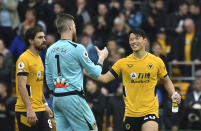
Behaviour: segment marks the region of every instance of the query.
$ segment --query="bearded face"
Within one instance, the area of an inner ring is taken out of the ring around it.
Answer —
[[[33,45],[36,50],[40,51],[45,50],[47,46],[45,40],[46,42],[44,32],[38,32],[35,37],[33,41]]]

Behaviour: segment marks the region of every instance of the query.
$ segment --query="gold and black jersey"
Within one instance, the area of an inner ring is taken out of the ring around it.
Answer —
[[[132,54],[125,58],[123,58],[119,60],[112,66],[111,73],[116,77],[122,76],[122,83],[124,87],[124,91],[125,111],[125,116],[128,117],[140,117],[144,116],[148,114],[155,114],[158,118],[158,113],[159,107],[158,98],[155,87],[157,83],[158,78],[162,78],[167,76],[167,73],[166,68],[163,62],[160,58],[153,55],[149,53],[148,53],[141,59],[139,59],[135,58],[133,54]]]
[[[44,67],[41,59],[40,56],[35,56],[30,50],[26,50],[19,58],[16,63],[16,88],[17,98],[17,102],[15,106],[15,111],[20,112],[26,112],[26,108],[18,88],[18,76],[27,76],[27,80],[26,87],[32,107],[33,108],[35,112],[44,111],[45,109],[44,105],[42,101],[43,93],[43,83]]]

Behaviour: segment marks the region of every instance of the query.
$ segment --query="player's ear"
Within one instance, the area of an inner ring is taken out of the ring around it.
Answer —
[[[147,43],[148,41],[148,39],[146,38],[144,38],[144,43]]]
[[[72,25],[68,25],[69,32],[70,31],[74,30],[73,29],[73,26]]]
[[[30,39],[28,40],[31,45],[33,42],[33,41],[34,40]]]

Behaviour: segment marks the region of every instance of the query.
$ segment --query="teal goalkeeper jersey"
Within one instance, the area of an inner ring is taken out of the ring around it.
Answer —
[[[58,41],[48,48],[46,55],[45,64],[45,71],[47,84],[49,89],[56,93],[66,92],[75,90],[79,91],[83,90],[83,69],[91,76],[95,78],[99,77],[100,76],[102,71],[102,67],[100,65],[96,65],[89,59],[88,54],[84,46],[80,44],[75,43],[69,40],[58,40]],[[54,83],[55,79],[58,78],[65,78],[67,83],[70,85],[66,88],[55,88]]]

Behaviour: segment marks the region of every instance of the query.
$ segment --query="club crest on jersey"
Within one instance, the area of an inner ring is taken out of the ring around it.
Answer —
[[[153,69],[153,64],[149,63],[151,64],[148,64],[148,68],[151,69]]]
[[[131,79],[136,79],[137,78],[137,74],[134,72],[133,71],[130,75]]]
[[[128,68],[132,68],[133,66],[133,64],[127,64]]]
[[[26,65],[22,62],[19,62],[18,67],[19,69],[23,69],[25,66]]]

